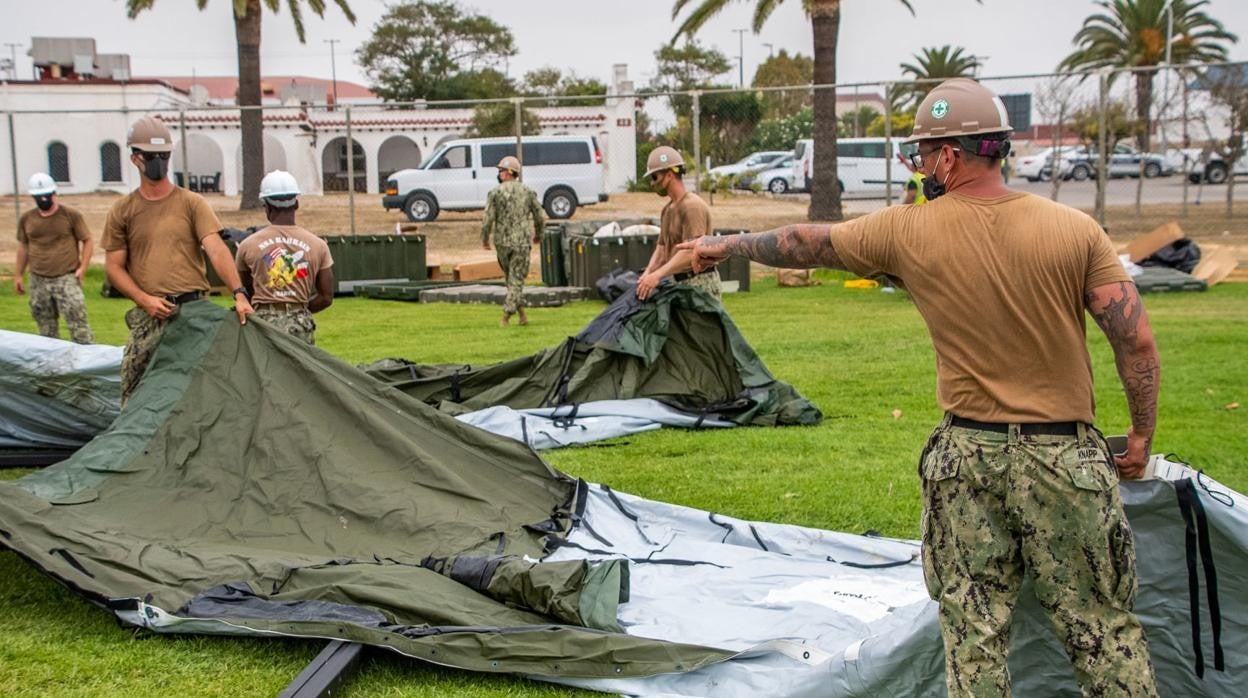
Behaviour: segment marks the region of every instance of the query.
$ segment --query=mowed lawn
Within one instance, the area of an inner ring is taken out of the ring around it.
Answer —
[[[916,462],[928,432],[940,416],[934,397],[934,359],[922,322],[906,295],[844,289],[838,274],[823,273],[821,287],[779,290],[770,279],[756,281],[754,292],[726,296],[728,312],[776,376],[795,385],[824,411],[826,421],[818,427],[694,432],[663,430],[588,447],[546,452],[549,461],[564,472],[643,496],[754,519],[857,532],[873,529],[890,536],[917,537],[920,508]],[[118,627],[109,613],[92,606],[40,575],[9,551],[0,553],[0,695],[275,695],[318,651],[322,643],[306,641],[139,635]],[[1225,284],[1204,293],[1145,296],[1163,360],[1160,424],[1154,450],[1178,455],[1234,489],[1248,491],[1248,405],[1248,369],[1248,284]],[[531,353],[576,332],[605,306],[597,301],[531,311],[531,327],[498,328],[498,307],[415,304],[343,298],[319,317],[318,346],[356,364],[384,357],[403,357],[423,362],[494,362]],[[508,676],[485,676],[443,669],[376,651],[346,687],[350,696],[561,696],[581,693]],[[1093,325],[1089,345],[1095,367],[1101,428],[1107,433],[1123,433],[1129,421],[1107,343]],[[94,268],[87,282],[89,311],[98,342],[122,344],[126,335],[121,318],[130,303],[98,296],[102,272]],[[15,296],[7,278],[0,287],[0,329],[35,331],[23,298]],[[0,478],[19,477],[23,472],[0,470]]]

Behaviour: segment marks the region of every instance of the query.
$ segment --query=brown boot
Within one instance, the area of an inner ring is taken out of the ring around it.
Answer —
[[[527,316],[523,307],[519,308],[518,309],[519,325],[524,326],[528,324],[528,320]]]
[[[504,311],[500,320],[500,327],[504,328],[509,327],[509,325],[511,314]]]

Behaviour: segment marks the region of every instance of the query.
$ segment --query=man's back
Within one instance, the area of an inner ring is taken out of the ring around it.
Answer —
[[[939,398],[942,408],[964,417],[993,422],[1094,421],[1091,367],[1087,352],[1083,310],[1085,293],[1093,287],[1129,279],[1102,230],[1085,214],[1036,196],[1019,193],[995,199],[977,199],[953,193],[921,207],[896,207],[837,227],[832,234],[833,246],[851,270],[863,275],[882,272],[902,280],[928,325],[938,358]]]
[[[291,225],[271,225],[248,236],[238,247],[237,262],[240,271],[247,271],[253,280],[254,303],[289,303],[306,305],[316,293],[316,275],[333,264],[328,247],[324,240],[299,226]]]
[[[483,226],[495,235],[495,245],[502,247],[522,247],[528,245],[528,240],[536,235],[544,221],[541,209],[536,200],[536,194],[519,180],[510,180],[502,183],[489,193]]]

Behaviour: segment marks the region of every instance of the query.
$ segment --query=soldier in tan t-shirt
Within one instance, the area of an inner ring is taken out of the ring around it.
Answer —
[[[88,323],[82,288],[82,280],[92,255],[92,238],[82,215],[77,211],[59,203],[55,182],[46,173],[38,173],[30,177],[28,189],[37,206],[20,216],[17,232],[18,245],[14,283],[15,292],[20,295],[26,292],[24,277],[28,264],[30,273],[30,310],[41,335],[54,338],[59,337],[59,317],[64,317],[72,339],[75,343],[88,344],[93,343],[93,335]]]
[[[710,211],[706,203],[693,192],[687,191],[682,179],[685,169],[683,159],[679,152],[669,146],[660,146],[651,153],[647,163],[647,176],[655,193],[668,198],[661,214],[660,235],[654,252],[637,286],[637,296],[645,301],[664,278],[672,275],[678,283],[701,289],[717,300],[721,299],[721,285],[718,271],[713,267],[694,274],[689,270],[688,254],[677,249],[680,243],[698,239],[711,233]]]
[[[299,189],[293,176],[284,171],[276,170],[263,177],[260,198],[265,204],[267,217],[271,225],[252,234],[239,244],[236,255],[236,265],[244,286],[248,289],[257,316],[309,344],[315,344],[315,323],[311,315],[330,306],[333,300],[333,260],[325,240],[296,225]]]
[[[947,412],[921,455],[923,566],[929,594],[937,602],[946,655],[946,679],[949,696],[1009,695],[1008,663],[1010,621],[1024,577],[1028,577],[1071,661],[1084,695],[1157,696],[1147,639],[1132,609],[1137,587],[1134,544],[1118,490],[1118,478],[1140,478],[1147,464],[1156,422],[1160,364],[1150,324],[1135,286],[1120,265],[1106,236],[1088,216],[1059,204],[1006,188],[999,163],[1010,151],[1008,115],[999,97],[971,79],[952,79],[931,90],[919,107],[911,142],[918,142],[913,164],[925,174],[926,205],[892,207],[838,226],[795,225],[760,234],[701,239],[684,245],[697,269],[736,253],[778,267],[830,267],[867,275],[884,274],[903,281],[928,327],[936,354],[939,404]],[[1113,454],[1094,425],[1093,380],[1084,327],[1084,311],[1092,314],[1112,346],[1131,417],[1126,454]]]
[[[131,126],[126,143],[131,149],[131,163],[141,172],[140,188],[115,203],[108,212],[102,242],[106,255],[106,270],[112,286],[137,303],[125,316],[130,333],[123,356],[121,372],[123,403],[127,401],[139,382],[164,329],[181,304],[199,300],[209,288],[204,261],[205,253],[218,274],[233,291],[239,322],[245,324],[246,316],[254,312],[240,281],[229,250],[219,235],[222,228],[210,206],[200,195],[175,186],[167,177],[173,139],[167,127],[157,119],[144,116]]]

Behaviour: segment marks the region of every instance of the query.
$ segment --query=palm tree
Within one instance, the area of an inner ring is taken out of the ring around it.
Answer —
[[[1173,14],[1173,32],[1170,44],[1172,64],[1226,61],[1228,54],[1226,43],[1237,43],[1237,37],[1203,11],[1209,0],[1097,0],[1103,11],[1089,16],[1072,41],[1078,47],[1059,64],[1059,70],[1091,70],[1108,68],[1155,67],[1165,60],[1168,28],[1167,3]],[[1140,147],[1146,151],[1150,149],[1151,131],[1151,107],[1155,69],[1135,72],[1136,113],[1142,129]],[[1111,81],[1118,73],[1110,73]]]
[[[978,57],[965,52],[963,48],[946,45],[938,48],[925,48],[919,53],[914,55],[915,63],[900,63],[902,74],[909,76],[915,82],[907,87],[913,104],[918,105],[940,80],[958,77],[972,77],[982,64]]]
[[[837,182],[836,141],[837,136],[836,93],[831,89],[815,90],[814,103],[815,184],[808,215],[811,220],[839,220],[843,218],[840,191],[834,186],[823,188],[819,183]],[[803,7],[812,20],[814,45],[814,85],[831,85],[836,83],[836,57],[842,4],[841,0],[802,0]],[[733,0],[695,0],[678,0],[674,0],[672,18],[676,19],[686,7],[694,6],[677,31],[672,42],[683,35],[692,37],[707,21],[725,8]],[[773,12],[785,0],[748,0],[755,3],[752,25],[753,32],[759,32]],[[913,14],[912,0],[898,0]]]
[[[240,106],[261,106],[261,77],[259,52],[261,33],[261,4],[276,14],[280,9],[283,0],[231,0],[235,28],[239,77],[237,101]],[[256,109],[243,109],[240,116],[243,175],[242,209],[258,208],[260,182],[264,173],[262,112]],[[321,19],[327,5],[326,0],[285,0],[300,43],[306,42],[303,20],[303,4]],[[126,0],[127,15],[131,20],[154,6],[156,0]],[[332,0],[353,25],[356,19],[346,0]],[[194,0],[198,9],[202,11],[208,5],[208,0]]]

